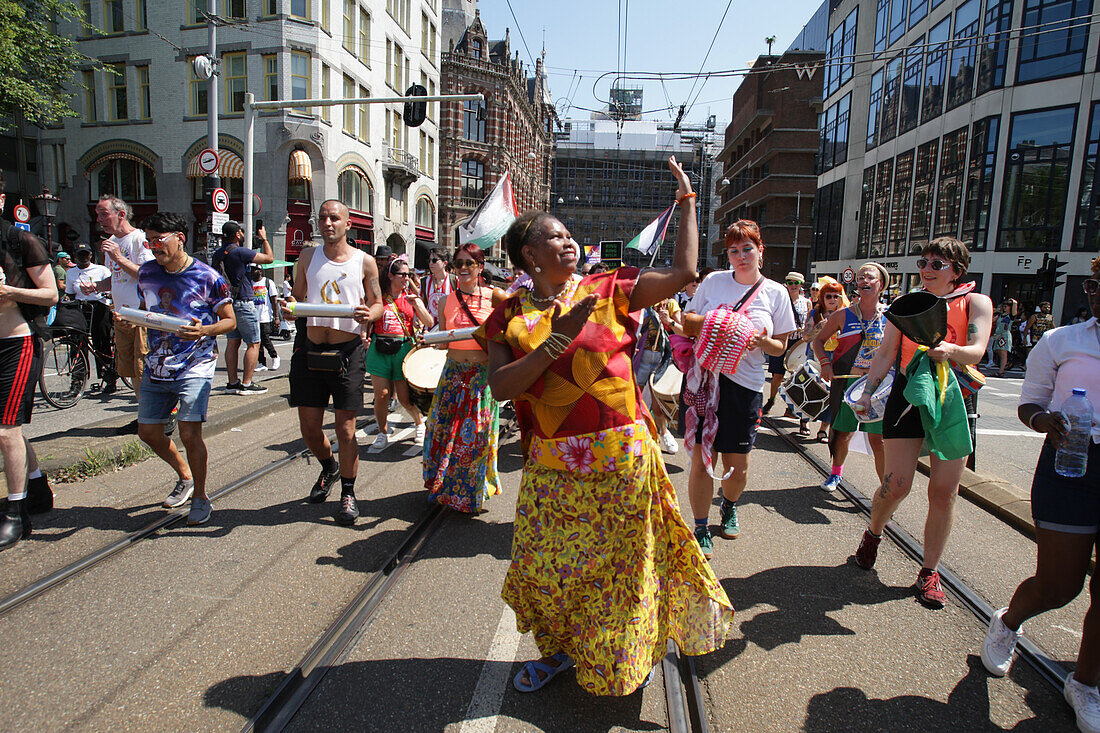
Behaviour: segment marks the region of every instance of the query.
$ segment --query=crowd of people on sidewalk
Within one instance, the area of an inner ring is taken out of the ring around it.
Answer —
[[[406,259],[381,246],[369,255],[348,239],[349,209],[337,199],[321,203],[317,218],[322,244],[307,248],[279,288],[260,268],[275,258],[262,226],[252,247],[232,221],[209,266],[188,252],[186,219],[159,211],[135,227],[125,202],[107,195],[96,206],[109,266],[97,271],[84,250],[76,247],[77,264],[61,278],[38,239],[2,224],[0,304],[0,442],[9,494],[0,523],[0,550],[31,534],[31,514],[52,507],[52,494],[21,429],[30,420],[44,316],[61,291],[103,305],[100,321],[113,322],[114,375],[134,379],[138,436],[178,474],[164,506],[190,505],[187,523],[206,524],[214,510],[206,493],[207,451],[203,436],[221,334],[226,337],[227,392],[253,395],[267,390],[253,380],[261,362],[281,367],[269,337],[281,326],[295,325],[288,390],[304,442],[321,466],[307,501],[323,503],[340,483],[334,521],[350,527],[360,518],[356,492],[366,377],[370,374],[377,434],[366,455],[387,449],[394,437],[389,417],[394,398],[411,418],[427,501],[475,516],[503,489],[497,467],[502,405],[512,403],[525,461],[516,502],[511,561],[502,592],[522,632],[531,632],[542,656],[523,665],[512,684],[521,692],[537,691],[563,670],[576,667],[579,685],[596,695],[626,695],[649,683],[670,639],[689,655],[721,648],[733,623],[733,605],[708,562],[715,553],[710,514],[719,481],[718,535],[733,540],[744,532],[738,512],[761,422],[781,397],[806,438],[817,421],[833,466],[821,489],[837,490],[855,437],[866,443],[879,478],[868,525],[852,556],[857,567],[873,570],[885,527],[911,490],[919,456],[931,454],[923,562],[914,586],[917,599],[932,609],[947,603],[939,575],[966,458],[973,451],[973,399],[985,379],[976,368],[988,354],[1011,352],[1013,303],[998,308],[968,280],[970,250],[956,238],[942,237],[925,244],[917,261],[922,287],[886,306],[889,273],[875,261],[857,268],[852,294],[830,277],[810,284],[796,271],[777,283],[762,274],[766,247],[757,223],[740,219],[724,232],[729,268],[699,274],[695,192],[675,158],[668,160],[681,221],[670,266],[618,269],[580,274],[582,251],[563,222],[542,211],[524,212],[509,226],[502,243],[520,278],[505,291],[485,279],[485,254],[474,244],[432,251],[422,279]],[[1092,317],[1057,329],[1044,306],[1026,324],[1032,347],[1018,416],[1028,428],[1047,435],[1032,486],[1039,566],[992,622],[981,655],[991,674],[1005,674],[1024,621],[1073,599],[1081,588],[1100,528],[1100,429],[1094,421],[1086,475],[1070,479],[1054,471],[1054,454],[1068,433],[1060,405],[1075,387],[1100,395],[1100,257],[1085,284]],[[1084,730],[1100,730],[1100,613],[1089,609],[1076,672],[1066,682],[1066,695]],[[407,372],[428,331],[457,334],[435,340],[442,367],[430,403],[417,402]],[[688,490],[692,524],[685,520],[661,455],[679,451],[679,432],[690,459]],[[113,318],[103,297],[181,322],[173,331]],[[662,411],[656,384],[667,374],[684,375],[676,410]],[[790,397],[796,373],[825,392],[813,407]],[[930,310],[943,314],[936,337],[924,337]],[[329,407],[335,416],[335,451],[322,428]]]

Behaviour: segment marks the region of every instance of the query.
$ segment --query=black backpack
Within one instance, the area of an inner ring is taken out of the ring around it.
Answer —
[[[3,257],[11,259],[11,271],[16,273],[23,272],[23,277],[17,282],[13,280],[12,284],[18,287],[35,287],[26,271],[24,264],[23,253],[25,247],[32,244],[25,239],[34,235],[14,226],[5,223],[1,239],[3,247]],[[18,303],[19,310],[33,332],[42,339],[50,339],[50,330],[47,324],[47,317],[51,307],[22,303]],[[53,276],[52,269],[49,275]]]

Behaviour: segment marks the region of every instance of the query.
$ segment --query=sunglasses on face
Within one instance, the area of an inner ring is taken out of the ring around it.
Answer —
[[[144,244],[146,248],[155,252],[158,251],[162,251],[167,240],[171,237],[175,236],[175,232],[170,232],[161,235],[161,236],[153,238],[148,238]]]
[[[476,265],[476,261],[469,259],[462,259],[460,260],[454,260],[452,264],[457,269],[462,269],[474,267]]]
[[[1100,280],[1094,279],[1085,279],[1082,284],[1084,292],[1089,295],[1093,295],[1100,291]]]
[[[407,277],[411,274],[407,271],[396,271],[392,273],[393,278],[394,277]]]
[[[825,296],[824,294],[824,299],[828,300],[829,299],[839,299],[841,296],[838,294],[826,294]]]
[[[439,263],[444,262],[446,261],[440,258],[433,257],[429,259],[430,264],[431,263]]]
[[[785,280],[785,284],[788,286],[800,286],[803,284],[799,281],[793,280]]]
[[[951,264],[943,260],[934,259],[932,260],[922,257],[917,259],[916,266],[920,269],[924,269],[928,267],[935,271],[939,271],[950,268]]]

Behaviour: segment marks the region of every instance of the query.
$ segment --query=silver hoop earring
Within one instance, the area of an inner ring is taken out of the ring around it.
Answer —
[[[542,269],[541,267],[535,265],[534,270],[537,273],[541,273]]]

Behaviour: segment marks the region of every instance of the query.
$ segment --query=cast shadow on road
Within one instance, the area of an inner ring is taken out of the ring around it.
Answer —
[[[903,695],[887,699],[869,698],[863,690],[851,687],[840,687],[811,697],[803,728],[810,733],[831,733],[838,730],[884,730],[897,725],[908,730],[1013,731],[1035,733],[1057,730],[1075,730],[1074,721],[1069,707],[1059,701],[1059,695],[1043,686],[1041,693],[1029,688],[1025,696],[1026,706],[1035,713],[1035,717],[1020,722],[1011,729],[1002,728],[990,720],[989,686],[999,683],[986,673],[978,656],[971,653],[967,658],[969,671],[951,692],[946,702],[914,695]]]
[[[485,661],[476,658],[414,658],[348,662],[330,669],[311,699],[287,727],[293,731],[355,730],[360,731],[439,731],[467,720],[472,693],[481,675],[508,681],[499,715],[505,720],[519,721],[522,729],[586,733],[619,729],[646,731],[666,730],[663,721],[645,720],[642,715],[642,692],[618,698],[591,696],[577,686],[574,671],[565,672],[538,693],[522,695],[512,690],[511,679],[520,669],[520,663]],[[232,677],[207,688],[203,704],[235,712],[245,719],[254,714],[285,677],[283,671],[264,674]],[[662,694],[659,679],[649,693]]]
[[[833,514],[838,512],[844,514],[859,514],[859,509],[842,497],[823,491],[816,485],[787,488],[770,488],[763,490],[746,490],[738,502],[740,506],[755,504],[767,510],[773,511],[793,523],[804,525],[831,524],[834,520]],[[715,503],[721,503],[718,498]]]

